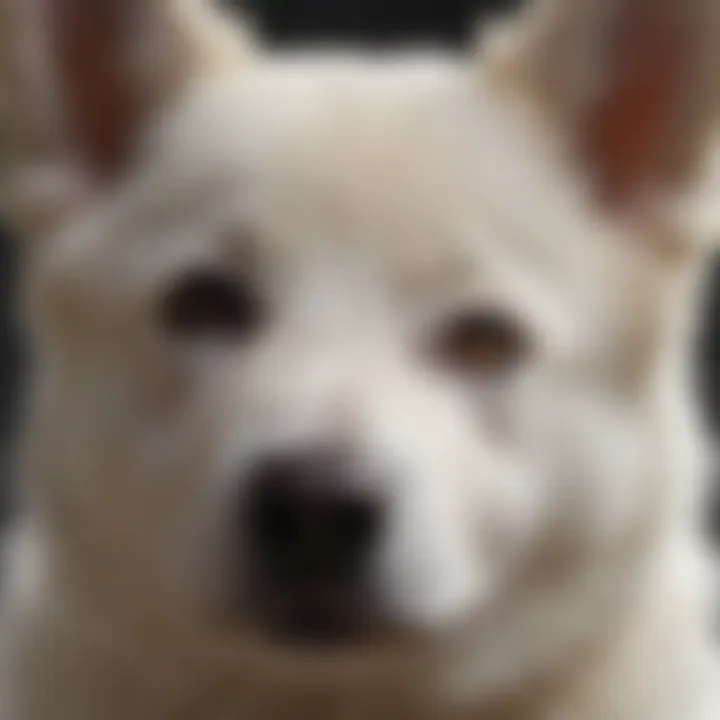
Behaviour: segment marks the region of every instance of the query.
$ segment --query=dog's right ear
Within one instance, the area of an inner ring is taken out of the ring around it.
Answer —
[[[235,66],[245,50],[234,25],[205,0],[0,0],[0,130],[6,150],[3,160],[8,214],[18,223],[23,234],[42,235],[81,198],[116,183],[132,166],[141,136],[164,104],[181,93],[185,85],[202,75]]]

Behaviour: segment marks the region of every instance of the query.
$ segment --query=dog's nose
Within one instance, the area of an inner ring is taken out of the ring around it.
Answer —
[[[350,587],[363,577],[382,525],[383,506],[376,488],[348,455],[339,452],[313,451],[266,456],[253,466],[245,504],[247,549],[251,566],[263,582],[290,592],[334,593]]]

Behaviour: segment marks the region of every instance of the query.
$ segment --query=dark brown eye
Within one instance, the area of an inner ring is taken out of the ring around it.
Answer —
[[[254,289],[237,277],[213,271],[196,271],[181,278],[170,290],[163,301],[161,310],[162,322],[165,328],[178,337],[205,339],[242,339],[257,331],[265,316],[263,304]]]
[[[433,355],[439,363],[455,372],[466,374],[480,374],[494,376],[501,376],[517,368],[525,361],[531,350],[529,338],[522,327],[514,318],[499,311],[483,310],[471,310],[459,313],[450,319],[435,337],[433,344]]]

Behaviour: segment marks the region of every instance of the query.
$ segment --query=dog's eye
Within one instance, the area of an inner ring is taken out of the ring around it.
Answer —
[[[177,336],[197,338],[241,339],[253,333],[261,325],[264,315],[264,307],[257,294],[250,286],[233,276],[211,271],[198,271],[181,278],[170,290],[163,300],[161,311],[163,326]]]
[[[502,376],[522,365],[530,352],[530,342],[527,334],[519,322],[510,316],[495,310],[472,310],[455,314],[441,329],[435,336],[432,345],[432,353],[435,360],[445,367],[462,374],[480,374],[492,376]]]

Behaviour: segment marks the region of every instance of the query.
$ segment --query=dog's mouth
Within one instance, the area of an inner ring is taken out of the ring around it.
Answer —
[[[304,606],[279,614],[255,619],[261,633],[273,644],[299,650],[341,650],[368,643],[383,633],[371,623],[348,613],[339,612],[325,607]]]
[[[333,607],[320,603],[289,601],[285,603],[267,602],[261,606],[247,602],[235,606],[231,615],[215,627],[220,645],[226,648],[230,662],[242,661],[260,672],[284,677],[311,687],[325,688],[334,683],[353,682],[359,678],[377,677],[382,683],[394,673],[408,673],[435,653],[432,638],[419,631],[388,618],[383,621],[379,613],[358,612],[357,606]]]
[[[345,651],[374,644],[385,644],[400,633],[380,611],[378,605],[368,593],[356,588],[353,592],[333,593],[302,592],[286,589],[281,592],[253,592],[247,598],[239,612],[251,626],[254,634],[258,636],[266,643],[296,651],[309,652],[317,651],[322,652]]]

